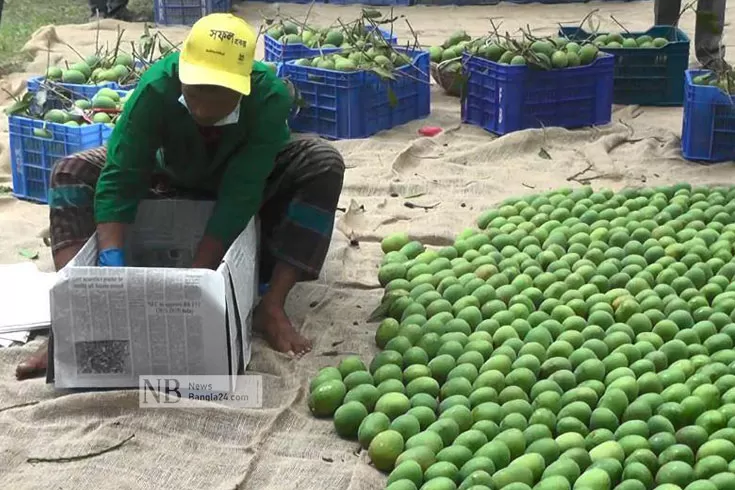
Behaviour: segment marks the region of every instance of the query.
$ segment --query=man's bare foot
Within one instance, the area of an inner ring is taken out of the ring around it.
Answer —
[[[281,307],[270,305],[262,302],[255,309],[253,321],[253,328],[261,332],[274,350],[294,356],[300,357],[311,350],[311,342],[307,339],[299,334],[292,325],[285,312]]]
[[[16,369],[16,378],[19,380],[23,380],[38,377],[45,374],[48,366],[48,341],[45,341],[38,351],[19,364]]]

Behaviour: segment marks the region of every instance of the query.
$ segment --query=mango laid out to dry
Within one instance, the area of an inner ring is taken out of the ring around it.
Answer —
[[[384,490],[735,490],[735,194],[735,186],[693,185],[683,181],[674,185],[620,189],[577,186],[509,198],[482,212],[471,226],[459,232],[450,246],[425,245],[401,230],[381,240],[382,261],[375,263],[384,292],[374,333],[377,350],[364,358],[348,352],[315,372],[308,387],[308,407],[315,418],[332,419],[335,435],[360,446],[376,469],[387,474]]]

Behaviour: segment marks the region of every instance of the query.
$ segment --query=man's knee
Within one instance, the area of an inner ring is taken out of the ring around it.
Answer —
[[[313,164],[318,165],[326,171],[337,173],[342,176],[345,170],[345,166],[343,158],[339,151],[335,147],[329,143],[324,141],[315,139],[310,141],[310,145],[305,149],[306,155],[304,155],[305,159]]]
[[[345,170],[345,166],[343,158],[341,154],[335,149],[333,153],[331,153],[329,157],[325,158],[324,164],[329,172],[336,173],[343,177]]]
[[[53,165],[49,181],[50,188],[56,188],[64,185],[68,185],[71,181],[77,180],[74,169],[74,154],[63,158],[59,160]]]
[[[95,187],[106,158],[105,148],[101,148],[67,156],[59,160],[53,165],[48,186],[52,188],[68,185],[86,185],[94,188]]]

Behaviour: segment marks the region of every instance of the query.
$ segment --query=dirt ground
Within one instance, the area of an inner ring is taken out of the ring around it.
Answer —
[[[447,245],[485,209],[505,198],[588,182],[596,188],[670,184],[681,181],[705,184],[733,181],[733,162],[707,166],[684,161],[680,156],[682,108],[615,107],[611,125],[572,131],[556,128],[518,132],[499,138],[475,127],[460,124],[459,101],[432,87],[432,115],[367,139],[333,142],[344,156],[347,170],[332,247],[320,280],[298,286],[287,307],[294,320],[315,343],[315,351],[297,362],[275,353],[258,340],[249,370],[265,375],[265,407],[261,410],[236,410],[219,407],[175,411],[139,410],[136,392],[59,394],[40,380],[20,383],[12,378],[16,363],[32,347],[0,349],[0,448],[0,473],[7,488],[175,488],[340,489],[363,490],[383,488],[385,479],[352,444],[335,438],[330,421],[314,420],[306,410],[305,397],[309,377],[320,367],[336,364],[347,353],[357,353],[367,360],[374,354],[374,326],[365,321],[381,296],[376,274],[381,255],[378,241],[388,233],[401,230],[431,246]],[[490,17],[511,32],[528,24],[537,35],[552,35],[560,24],[578,23],[591,9],[598,9],[604,29],[612,26],[611,14],[631,31],[648,29],[653,19],[653,1],[481,6],[395,8],[397,37],[407,39],[412,28],[424,45],[439,44],[459,27],[476,36],[488,31]],[[24,203],[7,195],[0,198],[0,263],[19,262],[19,249],[39,250],[39,267],[51,270],[50,254],[42,239],[49,215],[46,206]],[[6,92],[20,94],[27,76],[43,72],[50,43],[52,64],[74,55],[67,43],[84,55],[94,49],[95,25],[46,27],[39,30],[25,48],[35,58],[24,73],[11,74],[0,81],[0,106],[9,102]],[[255,24],[278,11],[304,18],[308,5],[249,3],[239,4],[236,11]],[[119,450],[95,458],[52,467],[27,463],[29,457],[71,456],[115,444],[134,433],[136,438]],[[309,18],[317,25],[356,17],[359,6],[315,5]],[[0,122],[0,183],[8,182],[9,158],[6,122]],[[118,24],[105,21],[99,38],[111,43]],[[434,138],[421,137],[417,131],[428,124],[446,130]],[[165,28],[166,37],[180,42],[186,34],[185,28]],[[681,25],[690,35],[694,33],[694,15],[686,14]],[[126,39],[137,39],[142,27],[126,24]],[[31,404],[3,412],[3,406]],[[728,26],[724,42],[730,42]]]

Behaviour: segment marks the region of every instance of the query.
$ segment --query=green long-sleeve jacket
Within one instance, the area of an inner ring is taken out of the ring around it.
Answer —
[[[97,223],[113,222],[132,223],[135,219],[138,204],[148,193],[154,173],[164,172],[176,186],[217,193],[217,202],[207,225],[206,234],[220,240],[227,248],[259,209],[266,180],[274,166],[275,157],[290,137],[287,121],[292,101],[287,88],[265,64],[255,62],[251,80],[251,94],[242,98],[238,123],[223,126],[219,144],[210,157],[199,129],[184,105],[180,103],[181,85],[178,76],[178,52],[166,57],[150,67],[129,99],[108,142],[107,160],[97,184],[95,200],[95,218]]]

